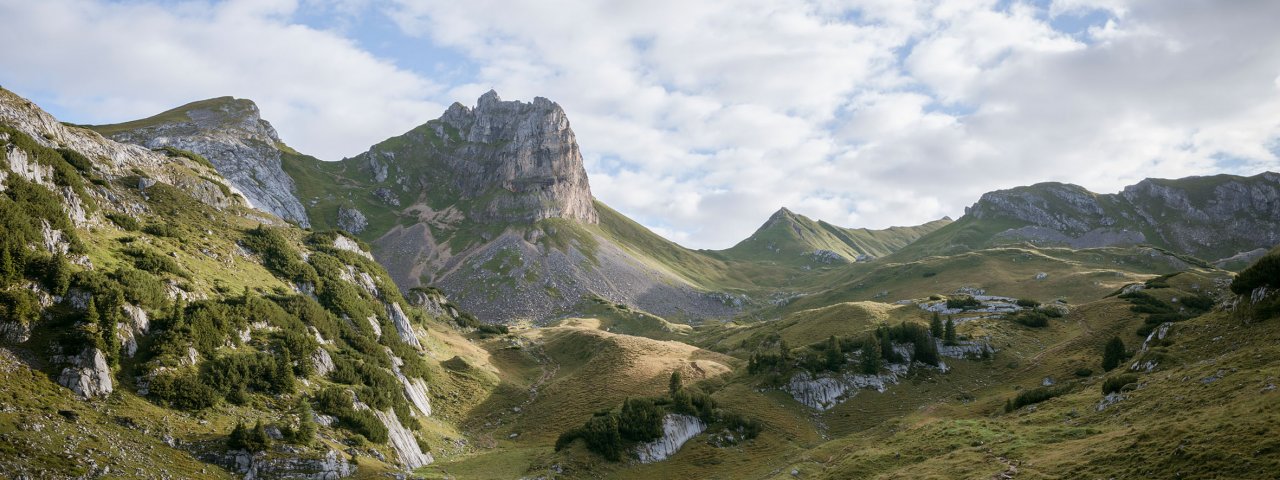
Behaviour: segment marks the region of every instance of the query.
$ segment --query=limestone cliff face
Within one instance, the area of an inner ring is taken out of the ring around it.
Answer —
[[[496,92],[490,91],[481,97],[474,108],[455,103],[437,120],[404,135],[380,144],[351,160],[377,182],[383,182],[410,169],[405,163],[421,162],[424,157],[432,157],[444,171],[432,172],[446,183],[445,188],[454,192],[468,220],[485,223],[528,223],[550,218],[561,218],[592,224],[599,221],[576,139],[564,110],[557,104],[539,96],[531,103],[501,100]]]
[[[1045,183],[984,194],[976,204],[966,210],[966,215],[977,220],[1010,220],[1024,225],[997,234],[998,238],[1048,244],[1060,244],[1080,248],[1127,244],[1149,243],[1211,260],[1229,257],[1280,243],[1280,173],[1266,172],[1250,177],[1223,175],[1172,180],[1147,179],[1116,194],[1096,194],[1078,186],[1056,183]]]
[[[281,148],[283,144],[274,128],[260,117],[259,108],[250,100],[222,97],[185,105],[150,118],[122,124],[92,127],[115,141],[139,145],[149,148],[172,147],[197,153],[209,160],[222,175],[234,185],[254,207],[306,227],[311,225],[306,212],[296,196],[294,180],[284,172],[281,166]]]

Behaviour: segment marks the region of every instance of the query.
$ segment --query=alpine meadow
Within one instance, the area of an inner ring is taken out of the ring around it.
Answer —
[[[0,0],[0,318],[0,477],[19,479],[1073,479],[1276,478],[1280,473],[1280,35],[1276,3],[1122,0],[556,2],[395,0]]]

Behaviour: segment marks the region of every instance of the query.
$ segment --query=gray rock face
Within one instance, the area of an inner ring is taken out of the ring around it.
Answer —
[[[305,210],[296,196],[296,188],[293,179],[284,172],[281,166],[281,142],[274,128],[266,121],[260,118],[258,107],[250,100],[222,97],[186,105],[154,117],[155,121],[143,120],[144,126],[111,133],[110,138],[122,142],[153,148],[169,146],[197,153],[209,160],[219,172],[239,190],[254,207],[306,227],[311,226]]]
[[[388,173],[388,165],[420,160],[424,156],[434,156],[446,171],[437,173],[462,200],[479,200],[463,212],[469,220],[485,223],[527,223],[549,218],[562,218],[593,224],[599,222],[581,154],[566,114],[559,105],[539,96],[531,103],[501,100],[496,92],[491,91],[480,97],[474,109],[455,102],[439,120],[426,124],[440,144],[423,142],[418,129],[399,138],[405,141],[381,144],[353,159],[378,183],[395,176]]]
[[[337,225],[342,229],[353,234],[358,234],[364,231],[368,227],[368,222],[363,213],[356,209],[351,207],[342,206],[338,210]]]
[[[85,349],[80,355],[69,359],[72,366],[63,369],[59,378],[59,384],[68,388],[84,399],[91,399],[97,397],[109,395],[113,390],[113,383],[110,370],[103,352],[95,348]]]
[[[705,430],[706,426],[702,420],[694,416],[679,414],[667,414],[663,419],[663,435],[656,440],[636,446],[636,454],[640,463],[651,463],[664,460],[678,451],[687,441]]]
[[[230,452],[217,460],[236,472],[242,474],[246,480],[288,478],[319,480],[334,480],[351,476],[356,472],[357,467],[334,449],[329,449],[322,457],[286,456],[269,456],[265,453],[252,453],[241,451]]]
[[[997,235],[999,239],[1084,248],[1149,243],[1211,260],[1224,259],[1280,243],[1280,173],[1266,172],[1250,177],[1223,175],[1172,180],[1148,179],[1126,188],[1118,194],[1095,194],[1079,186],[1056,183],[1045,183],[984,194],[976,204],[966,210],[966,215],[976,219],[1006,219],[1024,222],[1024,226],[1008,230]]]

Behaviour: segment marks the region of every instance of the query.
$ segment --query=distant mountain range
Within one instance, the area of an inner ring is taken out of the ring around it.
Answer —
[[[372,146],[366,153],[331,163],[296,152],[282,142],[251,101],[226,97],[192,103],[143,120],[91,128],[116,140],[155,148],[166,146],[192,151],[209,159],[254,206],[305,227],[340,228],[365,240],[402,289],[433,284],[488,321],[545,320],[571,314],[587,299],[598,297],[670,317],[688,319],[729,317],[789,286],[788,278],[841,265],[887,258],[908,259],[1014,244],[1084,248],[1124,245],[1150,245],[1239,269],[1280,241],[1280,175],[1269,172],[1246,178],[1226,175],[1169,180],[1148,179],[1117,194],[1099,195],[1075,185],[1047,183],[987,193],[957,221],[946,218],[920,225],[876,230],[845,228],[780,209],[751,236],[725,251],[689,250],[666,240],[594,199],[570,122],[560,105],[539,96],[533,102],[505,101],[490,90],[472,108],[455,102],[441,117]]]

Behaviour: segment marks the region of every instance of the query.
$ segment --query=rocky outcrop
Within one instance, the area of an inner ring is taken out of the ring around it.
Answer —
[[[92,160],[95,168],[108,178],[135,175],[174,186],[186,192],[199,201],[219,209],[245,204],[244,197],[238,194],[235,186],[216,175],[191,175],[191,169],[203,169],[194,160],[169,157],[140,146],[112,141],[89,129],[65,125],[33,103],[6,90],[0,89],[0,124],[11,126],[45,147],[73,150]],[[63,209],[76,227],[88,227],[92,219],[85,202],[71,187],[60,187],[52,183],[52,169],[38,163],[23,151],[10,144],[4,147],[11,171],[35,183],[48,187],[61,197]],[[4,138],[0,135],[0,145],[4,145]]]
[[[336,223],[338,227],[347,232],[357,235],[365,231],[368,225],[367,219],[363,213],[353,207],[345,206],[338,207]]]
[[[461,142],[444,155],[444,161],[459,174],[453,181],[460,192],[475,199],[500,189],[514,195],[500,195],[468,213],[468,217],[485,222],[531,222],[548,218],[561,218],[596,224],[598,219],[581,155],[567,116],[560,105],[538,96],[531,103],[501,100],[496,92],[491,90],[479,98],[474,109],[454,103],[435,125],[435,133],[448,144],[456,139]]]
[[[391,361],[393,373],[403,385],[405,393],[405,397],[425,416],[430,416],[432,413],[432,409],[428,395],[430,389],[422,378],[409,378],[400,371],[404,363],[402,359],[393,355],[389,348],[386,352]]]
[[[136,354],[138,346],[137,338],[149,332],[150,324],[146,311],[139,307],[129,304],[122,305],[124,323],[117,325],[117,334],[120,338],[123,351],[127,356],[132,357]]]
[[[84,399],[91,399],[97,397],[109,395],[113,390],[113,383],[109,366],[102,351],[95,348],[85,349],[80,355],[67,359],[72,365],[62,370],[58,383],[63,386],[68,388]]]
[[[420,350],[422,347],[415,330],[409,319],[405,314],[399,304],[395,302],[388,302],[386,305],[387,314],[400,337],[404,342]]]
[[[667,414],[663,419],[663,435],[656,440],[638,445],[635,452],[640,463],[650,463],[665,460],[678,451],[686,442],[706,430],[706,425],[699,417],[681,414]]]
[[[139,145],[149,148],[172,147],[197,153],[207,159],[254,207],[306,227],[310,226],[306,211],[295,195],[296,187],[293,180],[281,167],[282,143],[273,127],[260,117],[259,108],[250,100],[222,97],[188,104],[147,119],[122,124],[93,127],[116,141]]]
[[[795,400],[811,408],[822,411],[832,408],[857,394],[859,389],[873,389],[879,392],[884,392],[890,384],[898,383],[897,374],[891,371],[883,374],[873,375],[846,373],[816,376],[803,371],[794,375],[783,389],[792,395]]]
[[[6,319],[0,322],[0,341],[11,343],[23,343],[30,339],[32,328],[30,324],[23,322],[10,319]]]
[[[233,451],[218,459],[220,463],[239,474],[246,480],[291,478],[298,479],[323,480],[334,480],[351,476],[356,472],[357,466],[336,450],[328,449],[323,456],[317,457],[270,454],[263,452],[253,453],[242,451]]]
[[[337,249],[351,252],[362,256],[370,260],[374,259],[371,253],[363,249],[358,242],[344,235],[336,235],[332,246]]]
[[[1219,259],[1223,261],[1280,243],[1280,173],[1266,172],[1250,177],[1224,175],[1185,178],[1176,180],[1148,179],[1127,187],[1119,194],[1096,194],[1076,185],[1045,183],[987,193],[974,205],[966,209],[966,215],[976,220],[993,219],[1013,220],[1025,224],[997,234],[994,239],[1083,248],[1148,243],[1211,260]]]
[[[402,425],[394,410],[388,409],[384,411],[373,410],[374,415],[387,427],[390,444],[399,457],[401,465],[411,470],[431,464],[434,460],[432,454],[422,452],[416,438],[413,433]]]
[[[317,347],[316,351],[310,357],[312,365],[317,376],[323,378],[336,369],[336,367],[329,352],[322,347]]]

